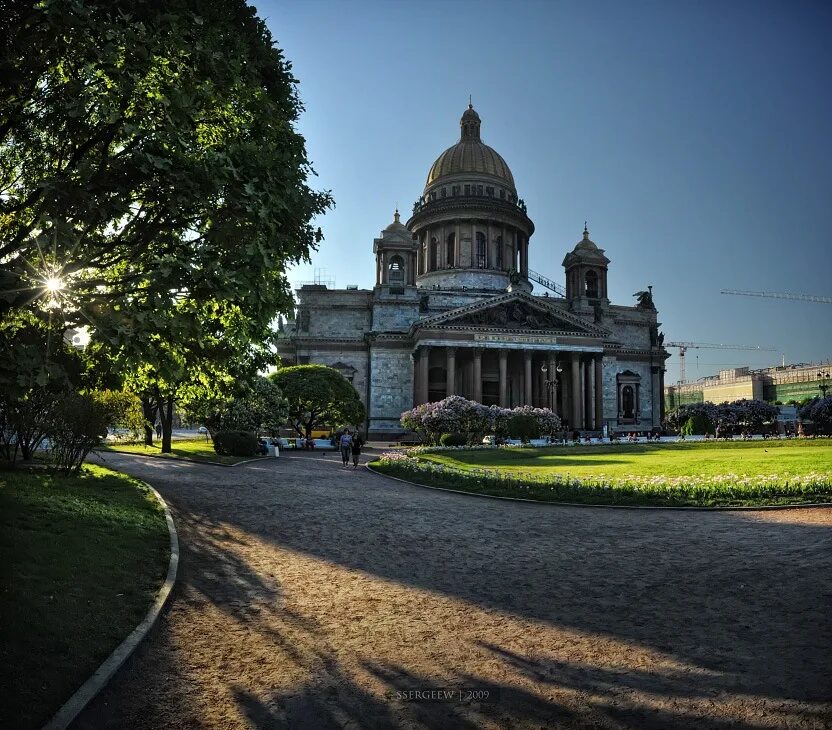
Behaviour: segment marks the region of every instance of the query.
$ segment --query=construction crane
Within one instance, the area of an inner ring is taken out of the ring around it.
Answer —
[[[559,297],[565,297],[566,293],[563,287],[552,280],[530,269],[528,271],[528,279],[529,279],[556,293]]]
[[[777,349],[768,347],[744,345],[732,345],[709,343],[685,342],[669,342],[664,344],[665,347],[679,348],[680,376],[680,385],[686,382],[685,356],[687,349],[716,349],[739,350],[770,351],[777,351]]]
[[[737,295],[769,298],[795,300],[819,303],[832,304],[832,297],[803,294],[784,293],[772,292],[746,291],[738,290],[722,289],[720,293],[728,295]]]

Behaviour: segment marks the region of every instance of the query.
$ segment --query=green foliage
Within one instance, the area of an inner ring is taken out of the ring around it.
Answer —
[[[205,424],[212,434],[219,431],[240,430],[276,435],[281,426],[285,423],[287,407],[279,387],[271,380],[257,375],[252,381],[239,385],[239,395],[225,400],[207,398],[203,400],[197,398],[189,404],[188,413],[191,419]]]
[[[213,440],[214,444],[214,448],[217,454],[227,456],[253,456],[257,454],[258,448],[258,440],[254,433],[246,431],[222,431],[215,434]]]
[[[537,420],[531,414],[519,413],[510,418],[508,425],[508,432],[511,438],[519,439],[524,443],[528,443],[531,439],[540,437],[540,426]]]
[[[305,183],[310,171],[302,136],[293,129],[301,108],[290,67],[262,22],[243,0],[172,1],[163,3],[40,2],[7,23],[4,76],[7,88],[0,141],[3,199],[0,206],[0,258],[9,257],[4,290],[23,289],[5,302],[14,307],[24,306],[43,293],[25,263],[37,264],[36,242],[48,256],[48,264],[72,280],[64,295],[71,307],[98,315],[129,292],[144,294],[150,306],[136,313],[140,327],[152,323],[154,312],[174,293],[186,292],[195,299],[213,298],[217,291],[233,290],[238,299],[254,306],[276,297],[289,303],[283,265],[303,259],[319,237],[308,222],[331,203],[329,195],[312,192]],[[129,314],[117,326],[131,327],[138,321]]]
[[[19,455],[25,460],[29,460],[41,446],[52,425],[58,396],[46,388],[32,388],[21,397],[15,399],[6,394],[0,395],[0,452],[7,461],[14,463]]]
[[[164,3],[94,3],[79,1],[19,4],[6,18],[2,72],[4,106],[0,126],[0,322],[21,312],[44,319],[45,278],[59,275],[64,281],[54,328],[91,322],[93,337],[87,387],[121,388],[100,366],[111,360],[129,387],[159,410],[169,447],[172,406],[196,398],[223,397],[236,378],[252,375],[272,358],[272,320],[293,306],[286,268],[307,258],[322,236],[309,222],[333,203],[328,193],[313,192],[306,183],[311,172],[302,135],[294,130],[301,108],[290,66],[253,9],[242,0],[174,0]],[[0,373],[43,379],[42,341],[35,336]]]
[[[77,474],[89,452],[106,436],[112,413],[107,403],[93,395],[67,393],[57,403],[48,432],[51,445],[51,455],[58,469],[65,474]]]
[[[300,435],[307,438],[311,437],[312,430],[318,426],[342,423],[360,425],[365,419],[365,409],[354,387],[335,369],[319,365],[300,365],[281,368],[269,376],[280,389],[286,399],[288,417],[291,427]]]
[[[467,444],[468,440],[466,434],[454,433],[447,433],[441,435],[439,442],[441,446],[463,446]]]
[[[107,426],[127,431],[129,437],[135,439],[139,437],[146,423],[143,413],[140,399],[134,394],[126,391],[108,390],[94,391],[94,397],[106,410],[108,422]]]
[[[711,434],[715,433],[714,427],[710,420],[705,413],[697,412],[690,416],[684,423],[681,429],[681,433],[686,436],[693,435],[703,435],[707,433]]]

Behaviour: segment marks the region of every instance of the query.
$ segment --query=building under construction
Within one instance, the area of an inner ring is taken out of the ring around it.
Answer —
[[[718,375],[705,377],[693,382],[664,387],[665,408],[670,410],[680,405],[706,401],[718,403],[740,399],[758,399],[773,403],[778,402],[784,404],[820,395],[832,388],[832,361],[819,363],[786,365],[754,370],[747,367],[721,370]]]

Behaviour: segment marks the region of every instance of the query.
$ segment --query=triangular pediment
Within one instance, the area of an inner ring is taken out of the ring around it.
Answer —
[[[522,292],[514,292],[505,294],[441,313],[421,320],[414,324],[414,329],[422,329],[430,327],[443,327],[473,329],[539,331],[554,332],[579,336],[602,337],[609,335],[605,330],[580,318],[573,314]]]

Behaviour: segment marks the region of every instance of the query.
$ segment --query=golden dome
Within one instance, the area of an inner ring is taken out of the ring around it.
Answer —
[[[427,178],[426,189],[445,176],[465,174],[483,174],[502,180],[512,193],[516,193],[513,176],[505,160],[492,148],[480,140],[480,117],[470,104],[468,109],[464,112],[460,121],[461,129],[461,138],[459,142],[445,150],[432,165]]]

